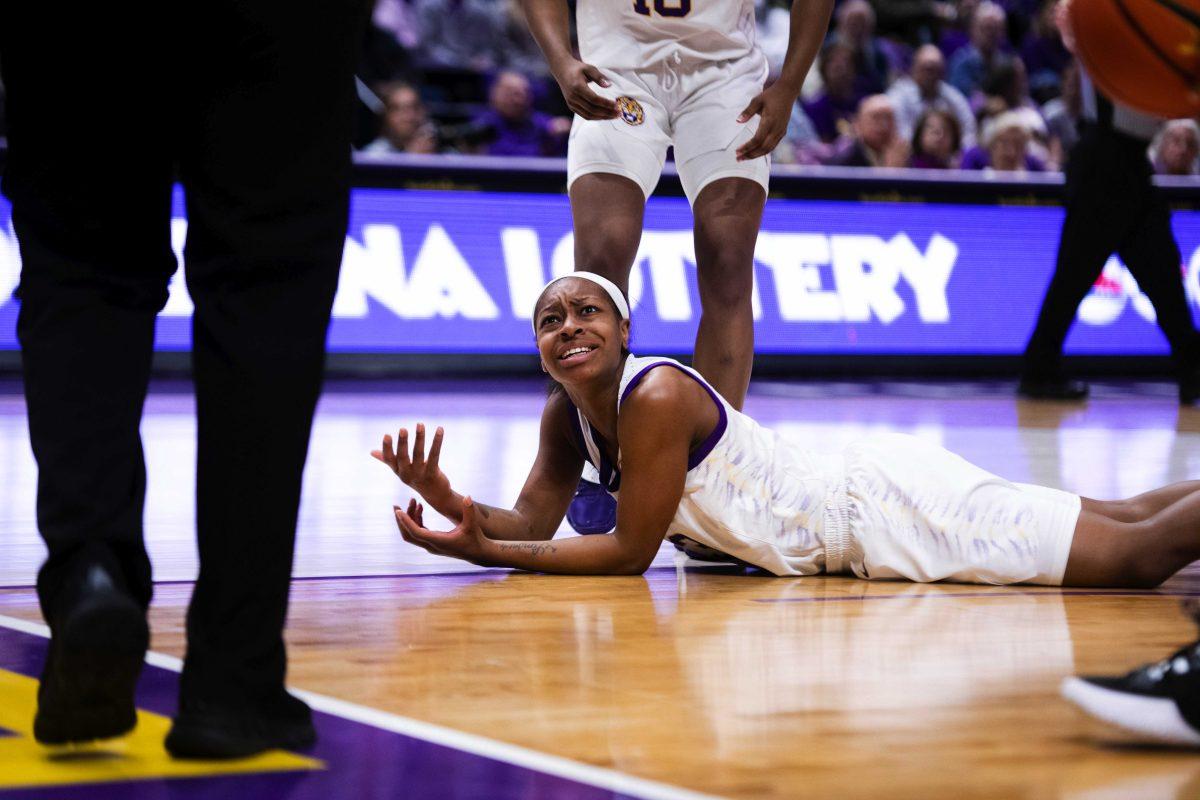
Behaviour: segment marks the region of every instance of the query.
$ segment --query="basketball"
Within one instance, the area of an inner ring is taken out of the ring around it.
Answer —
[[[1096,86],[1113,100],[1142,112],[1166,118],[1190,117],[1200,113],[1200,0],[1071,0],[1068,11],[1076,42],[1076,52]]]

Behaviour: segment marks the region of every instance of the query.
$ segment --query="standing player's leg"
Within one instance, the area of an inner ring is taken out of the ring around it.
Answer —
[[[703,188],[693,205],[695,248],[702,313],[695,344],[694,366],[733,407],[740,409],[744,402],[753,363],[754,341],[752,306],[754,251],[766,197],[763,187],[753,180],[734,177],[715,180]]]
[[[586,120],[576,115],[568,144],[568,183],[574,230],[575,269],[595,272],[608,278],[627,293],[630,274],[640,244],[646,200],[659,180],[670,141],[667,135],[667,113],[646,84],[634,75],[606,70],[612,85],[602,91],[610,99],[622,98],[623,117],[618,120]],[[609,533],[616,524],[616,503],[601,485],[596,471],[585,465],[584,476],[566,514],[569,525],[580,534]]]
[[[570,193],[574,235],[575,269],[595,272],[609,279],[627,293],[630,272],[641,240],[646,197],[643,188],[632,179],[617,174],[597,172],[582,175],[571,184]]]
[[[754,281],[753,256],[769,183],[770,156],[739,161],[737,149],[752,138],[758,126],[758,116],[743,123],[738,121],[748,101],[762,91],[767,65],[759,56],[751,56],[732,64],[699,66],[682,77],[686,97],[675,111],[674,146],[679,179],[693,209],[697,279],[702,308],[693,364],[733,407],[742,408],[754,362],[752,297]]]
[[[281,3],[242,4],[224,0],[191,16],[183,61],[190,66],[178,90],[188,104],[182,130],[181,174],[187,200],[189,228],[185,249],[188,285],[195,303],[193,326],[198,428],[197,525],[200,571],[187,616],[188,647],[181,681],[180,711],[166,743],[173,755],[188,757],[238,757],[268,748],[304,746],[314,738],[308,707],[285,692],[286,653],[283,639],[302,475],[323,370],[325,341],[348,222],[353,75],[363,11],[359,3],[325,2],[297,6]],[[211,41],[230,43],[213,49]]]
[[[1169,341],[1179,381],[1179,397],[1181,404],[1190,405],[1200,400],[1200,334],[1196,329],[1183,287],[1180,252],[1171,229],[1169,208],[1161,197],[1153,194],[1145,198],[1143,215],[1117,252],[1155,308],[1158,324]]]
[[[622,110],[621,118],[588,120],[575,115],[568,143],[568,186],[573,220],[575,269],[595,272],[609,279],[627,293],[630,272],[640,245],[646,201],[658,183],[670,144],[667,112],[644,81],[632,73],[606,70],[611,86],[599,90],[605,97],[618,102]]]
[[[133,693],[149,637],[144,613],[152,594],[150,565],[142,542],[146,473],[139,427],[150,372],[155,316],[166,302],[168,281],[176,266],[170,243],[171,157],[161,118],[150,99],[171,91],[148,65],[170,62],[157,43],[168,43],[167,28],[147,12],[136,36],[103,6],[81,6],[65,16],[45,4],[6,4],[0,14],[0,55],[7,95],[9,149],[4,183],[22,256],[18,323],[31,444],[38,465],[37,524],[49,552],[36,582],[42,611],[52,631],[40,688],[33,734],[40,742],[54,744],[117,736],[135,726]],[[81,77],[91,84],[103,91],[82,90]]]

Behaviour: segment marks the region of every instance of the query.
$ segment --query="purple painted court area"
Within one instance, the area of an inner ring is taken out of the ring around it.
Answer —
[[[449,798],[611,800],[632,797],[328,715],[315,714],[320,743],[306,754],[324,761],[328,769],[318,771],[138,781],[0,791],[1,799],[87,798],[91,800],[119,796],[123,800],[244,797],[283,798],[290,800],[338,800],[342,798]],[[42,637],[0,628],[0,668],[30,676],[38,676],[48,641]],[[138,707],[171,717],[176,706],[178,674],[147,664],[138,685]]]

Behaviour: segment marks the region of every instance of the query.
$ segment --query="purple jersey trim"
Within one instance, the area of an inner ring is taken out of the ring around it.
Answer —
[[[593,464],[581,424],[581,416],[578,410],[568,398],[568,415],[577,440],[577,445],[585,461],[592,464],[599,472],[602,486],[609,492],[619,492],[620,480],[619,471],[609,462],[602,449],[597,444],[597,450],[600,455],[600,464]]]
[[[689,456],[687,466],[688,470],[695,468],[709,455],[724,434],[728,424],[728,418],[724,405],[713,389],[706,383],[682,365],[667,361],[660,361],[648,365],[641,369],[628,383],[619,400],[619,407],[648,372],[657,367],[664,366],[669,366],[679,370],[702,386],[716,405],[719,415],[718,422],[710,434]]]

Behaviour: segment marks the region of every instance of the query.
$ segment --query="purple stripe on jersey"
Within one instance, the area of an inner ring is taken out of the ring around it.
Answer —
[[[116,796],[126,800],[214,800],[228,798],[286,798],[290,800],[368,800],[466,798],[484,797],[497,800],[613,800],[634,796],[586,784],[317,711],[313,716],[320,740],[307,754],[325,763],[322,770],[232,775],[218,775],[171,779],[151,778],[91,784],[67,783],[50,787],[0,789],[0,800],[45,800],[108,800]],[[0,668],[35,678],[40,672],[48,642],[43,637],[0,627]],[[138,707],[166,716],[175,714],[179,674],[146,664],[139,680],[136,697]],[[12,775],[0,775],[0,787],[12,782]]]
[[[568,417],[576,438],[577,445],[585,461],[591,463],[591,458],[581,426],[578,410],[568,398],[566,401],[568,408]],[[598,465],[593,464],[593,466],[599,469]]]
[[[619,471],[610,463],[602,448],[597,443],[596,447],[600,460],[600,464],[595,464],[592,460],[582,428],[581,416],[578,410],[568,398],[567,401],[571,424],[577,438],[577,443],[585,461],[592,464],[599,472],[602,486],[610,492],[619,492],[620,480]]]
[[[724,434],[728,424],[727,414],[724,405],[713,389],[706,383],[682,365],[667,361],[651,363],[639,371],[628,383],[619,401],[619,405],[623,402],[648,372],[657,367],[666,366],[676,368],[695,381],[704,388],[717,407],[719,418],[718,422],[710,434],[689,456],[687,466],[688,470],[695,468],[708,456]]]

